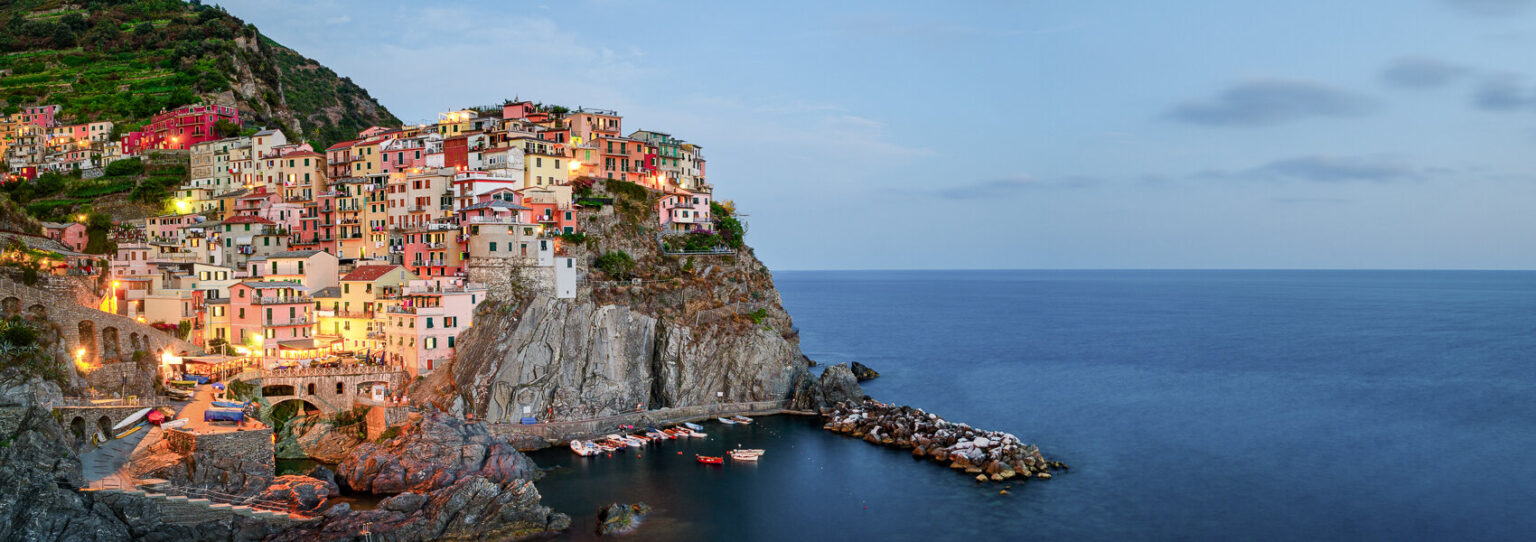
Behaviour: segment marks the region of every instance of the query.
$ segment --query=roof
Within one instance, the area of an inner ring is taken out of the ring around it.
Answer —
[[[326,150],[337,150],[351,147],[355,145],[359,140],[350,140],[337,143],[327,148]]]
[[[342,281],[371,281],[376,280],[393,270],[400,267],[399,265],[369,265],[367,266],[360,266],[341,278]]]
[[[461,211],[468,211],[492,208],[508,209],[515,210],[531,210],[531,208],[501,200],[493,200],[486,202],[478,203],[464,207]]]
[[[275,129],[265,129],[267,130],[262,130],[255,133],[256,136],[271,135],[279,132]]]
[[[320,289],[313,293],[311,297],[318,298],[340,298],[340,288],[335,286]]]
[[[319,250],[294,250],[292,251],[286,251],[273,254],[267,256],[268,259],[285,258],[303,258],[311,256],[315,254],[323,252]]]

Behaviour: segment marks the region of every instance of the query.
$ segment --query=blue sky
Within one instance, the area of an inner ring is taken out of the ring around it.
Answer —
[[[430,121],[440,111],[516,97],[566,105],[618,109],[627,128],[666,131],[703,146],[717,198],[734,200],[749,219],[748,240],[773,269],[1087,268],[1536,268],[1536,64],[1536,0],[1033,2],[973,3],[914,2],[636,3],[604,0],[549,3],[226,0],[218,3],[275,39],[357,81],[406,122]]]

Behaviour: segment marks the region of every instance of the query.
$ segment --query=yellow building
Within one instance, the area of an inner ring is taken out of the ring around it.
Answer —
[[[341,278],[341,287],[337,288],[325,288],[324,297],[316,296],[319,307],[318,335],[339,338],[341,348],[356,351],[379,351],[383,347],[382,324],[386,304],[398,303],[397,298],[408,281],[419,278],[400,265],[368,265],[359,267]]]

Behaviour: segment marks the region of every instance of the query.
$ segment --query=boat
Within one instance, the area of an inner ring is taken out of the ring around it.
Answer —
[[[744,424],[749,424],[753,423],[753,419],[745,416],[738,415],[731,418],[737,423]]]
[[[690,422],[684,422],[682,426],[694,431],[702,431],[703,427],[698,424]]]
[[[636,438],[632,436],[621,436],[621,440],[628,446],[633,447],[641,447],[645,445],[646,441]]]
[[[742,422],[737,421],[732,418],[720,417],[716,419],[723,424],[737,424]]]
[[[596,444],[589,441],[571,440],[569,444],[573,452],[581,456],[592,456],[601,453],[601,449]]]
[[[190,422],[188,418],[179,418],[174,420],[168,421],[161,424],[161,428],[168,429],[177,428],[185,425]]]
[[[758,460],[761,454],[751,452],[744,450],[731,450],[728,454],[733,460],[744,461],[750,461],[754,462]]]
[[[244,409],[250,405],[247,403],[224,401],[212,401],[212,406],[220,408],[227,408]]]
[[[760,456],[765,454],[766,451],[762,449],[741,449],[736,449],[731,452],[739,452],[751,454]]]
[[[714,464],[718,465],[723,463],[723,457],[715,456],[710,456],[696,455],[696,458],[699,463],[710,464]]]
[[[654,440],[673,439],[674,437],[654,428],[648,428],[645,432],[646,436]]]
[[[115,434],[124,429],[141,421],[153,408],[143,408],[126,417],[111,428],[110,434]]]
[[[130,428],[118,434],[115,438],[120,439],[130,435],[144,428],[144,424],[141,423]]]

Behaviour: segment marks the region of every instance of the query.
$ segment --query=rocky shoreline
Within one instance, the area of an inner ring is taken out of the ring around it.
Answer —
[[[823,429],[885,446],[912,450],[914,457],[926,457],[975,477],[979,481],[1002,481],[1017,478],[1050,479],[1052,470],[1066,470],[1067,466],[1059,462],[1047,461],[1036,446],[1022,443],[1016,436],[1005,432],[978,429],[963,423],[955,423],[917,408],[880,403],[866,397],[858,401],[841,401],[822,411],[826,419]]]

